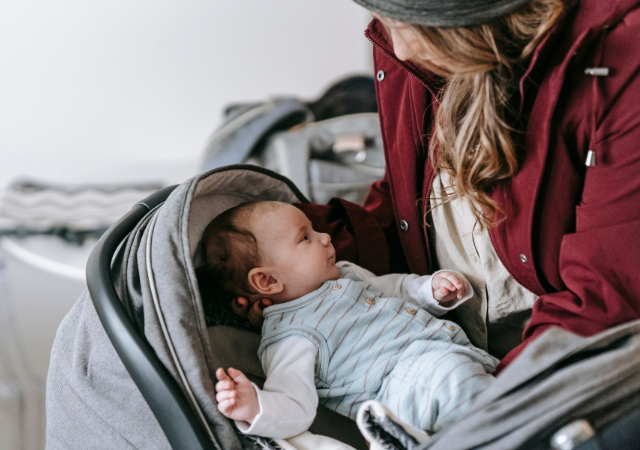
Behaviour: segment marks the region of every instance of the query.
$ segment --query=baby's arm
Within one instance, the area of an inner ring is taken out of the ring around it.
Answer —
[[[216,376],[218,380],[216,387],[216,399],[218,403],[218,410],[225,416],[233,420],[251,423],[260,412],[260,406],[256,392],[252,384],[242,372],[233,368],[228,368],[228,374],[220,367],[216,372]]]
[[[309,428],[315,417],[318,401],[314,378],[317,349],[309,340],[299,336],[290,336],[268,346],[263,353],[263,365],[267,378],[262,390],[252,384],[259,406],[258,413],[250,420],[236,420],[236,424],[241,432],[275,438],[286,438],[297,435]],[[221,412],[227,416],[224,411],[220,408]]]
[[[437,300],[439,304],[446,307],[451,305],[456,299],[460,300],[464,297],[465,289],[465,278],[456,272],[444,270],[446,271],[440,271],[433,275],[431,282],[433,297]]]
[[[473,289],[465,277],[455,271],[442,270],[430,275],[421,276],[414,274],[392,274],[377,276],[365,269],[352,263],[344,262],[339,262],[338,265],[343,272],[350,272],[362,280],[373,285],[389,296],[413,302],[433,315],[438,317],[455,308],[473,296]],[[446,295],[442,295],[444,291],[436,292],[446,285],[441,279],[446,279],[453,274],[463,284],[462,295],[459,299],[457,290],[451,299]]]

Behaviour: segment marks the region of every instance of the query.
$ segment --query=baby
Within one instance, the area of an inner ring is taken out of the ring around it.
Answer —
[[[241,371],[232,368],[216,370],[218,409],[227,417],[234,420],[241,432],[276,438],[287,438],[305,431],[313,421],[319,399],[327,407],[354,419],[360,404],[371,398],[382,402],[404,422],[429,433],[436,432],[459,417],[473,398],[491,384],[497,360],[471,344],[457,324],[435,318],[472,297],[472,288],[463,276],[451,271],[440,271],[430,276],[392,274],[379,277],[356,265],[346,262],[336,263],[336,254],[328,234],[315,232],[305,214],[290,204],[276,202],[246,203],[222,213],[209,224],[203,236],[202,244],[210,273],[217,285],[232,296],[247,298],[251,304],[266,297],[274,303],[265,309],[259,354],[267,378],[263,390],[251,383]]]

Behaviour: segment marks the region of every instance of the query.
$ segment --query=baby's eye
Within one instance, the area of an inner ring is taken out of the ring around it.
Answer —
[[[304,235],[302,240],[308,240],[308,236],[306,235]]]

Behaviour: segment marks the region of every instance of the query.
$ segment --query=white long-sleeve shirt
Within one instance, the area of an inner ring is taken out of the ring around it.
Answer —
[[[314,420],[318,403],[318,397],[315,385],[315,367],[318,350],[312,342],[302,336],[294,335],[282,339],[266,347],[262,355],[262,365],[267,378],[262,390],[254,385],[259,400],[260,412],[251,423],[235,421],[239,429],[242,433],[278,438],[288,438],[299,434],[308,429]],[[350,262],[338,262],[342,275],[351,273],[364,281],[373,285],[390,297],[400,298],[416,304],[437,318],[458,306],[473,296],[473,291],[467,280],[456,272],[464,282],[464,298],[454,301],[450,307],[442,307],[433,296],[432,279],[440,271],[428,276],[420,276],[413,274],[391,274],[377,277],[371,272]]]

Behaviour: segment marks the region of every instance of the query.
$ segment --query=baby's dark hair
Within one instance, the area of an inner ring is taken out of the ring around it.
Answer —
[[[257,241],[250,227],[251,214],[259,207],[272,202],[256,202],[252,201],[243,203],[227,210],[220,214],[211,221],[204,231],[201,243],[203,254],[206,262],[207,274],[211,282],[231,298],[241,296],[249,298],[257,294],[248,283],[248,275],[251,269],[260,266],[260,258]],[[225,304],[225,309],[230,306]]]

